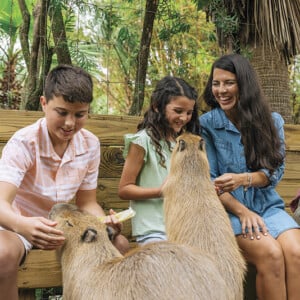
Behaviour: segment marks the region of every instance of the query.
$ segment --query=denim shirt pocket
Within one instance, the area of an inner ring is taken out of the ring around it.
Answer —
[[[218,165],[220,173],[221,174],[228,171],[233,165],[234,163],[234,157],[233,153],[234,151],[232,143],[222,139],[217,138],[215,141],[215,146],[217,150],[217,157]]]

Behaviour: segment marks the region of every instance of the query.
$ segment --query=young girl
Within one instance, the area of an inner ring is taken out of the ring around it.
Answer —
[[[284,209],[284,202],[275,190],[276,186],[283,176],[284,168],[284,123],[282,117],[277,113],[272,113],[260,87],[256,74],[247,59],[237,54],[224,55],[213,64],[210,77],[204,92],[204,100],[213,110],[201,116],[200,120],[202,131],[202,136],[206,142],[206,148],[210,166],[211,176],[214,180],[221,201],[228,212],[238,243],[247,261],[255,266],[257,270],[256,285],[258,299],[270,300],[299,299],[300,291],[300,233],[299,226]]]
[[[137,128],[138,132],[135,134],[129,134],[125,135],[125,142],[124,157],[126,158],[119,186],[119,197],[125,200],[131,200],[131,207],[136,211],[136,215],[132,220],[132,230],[138,244],[143,245],[147,243],[155,241],[166,240],[165,229],[163,217],[163,199],[161,193],[161,188],[168,174],[170,157],[177,136],[184,131],[188,131],[198,135],[199,131],[199,124],[196,101],[197,99],[197,91],[182,79],[174,77],[168,76],[158,82],[156,87],[151,97],[151,103],[149,108],[146,112],[143,119]]]

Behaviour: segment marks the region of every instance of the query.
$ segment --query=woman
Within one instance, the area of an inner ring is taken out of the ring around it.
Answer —
[[[272,113],[262,91],[255,72],[248,60],[237,54],[224,55],[213,64],[210,76],[204,92],[204,100],[213,109],[199,118],[202,129],[202,135],[206,142],[206,147],[211,170],[211,176],[214,181],[219,197],[228,213],[235,234],[239,245],[247,261],[255,265],[257,270],[256,286],[258,298],[266,300],[287,299],[299,299],[300,291],[300,235],[299,226],[284,209],[284,202],[276,192],[275,187],[281,179],[284,171],[284,130],[282,117],[277,113]]]

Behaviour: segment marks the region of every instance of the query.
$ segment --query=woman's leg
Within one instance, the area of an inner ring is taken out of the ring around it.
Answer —
[[[237,240],[239,245],[246,260],[256,266],[257,271],[256,282],[256,287],[257,295],[259,300],[287,300],[285,280],[285,268],[283,251],[279,243],[271,235],[265,236],[262,235],[260,239],[251,240],[248,238],[244,238],[238,235]]]
[[[286,281],[288,300],[298,300],[300,296],[300,229],[292,229],[286,231],[279,235],[277,239],[279,243],[280,243],[284,253],[286,274]]]
[[[18,300],[17,276],[18,272],[18,267],[25,253],[25,249],[23,243],[16,234],[10,231],[0,230],[0,300],[8,300],[6,299],[14,300]]]

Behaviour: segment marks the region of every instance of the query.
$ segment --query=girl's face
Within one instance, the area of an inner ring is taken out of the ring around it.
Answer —
[[[236,75],[228,71],[219,68],[215,68],[213,72],[212,88],[212,92],[216,100],[219,104],[222,110],[224,110],[226,114],[230,113],[230,112],[234,111],[238,101],[239,101],[239,91],[237,82]]]
[[[165,109],[165,115],[170,127],[175,131],[173,132],[179,133],[182,129],[191,119],[195,104],[195,100],[187,98],[188,97],[182,96],[174,96],[166,106]]]

